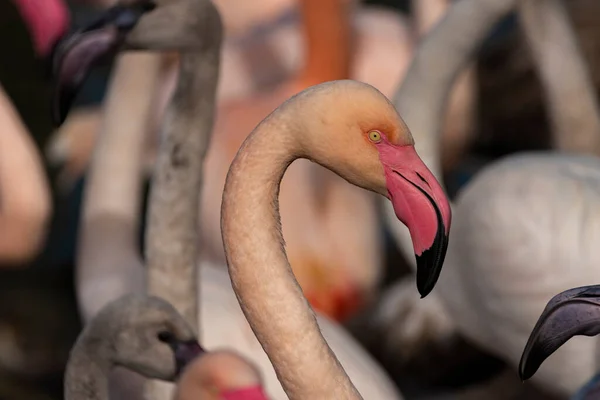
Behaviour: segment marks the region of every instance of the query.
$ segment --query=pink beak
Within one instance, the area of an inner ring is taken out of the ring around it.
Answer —
[[[417,287],[422,298],[430,293],[438,280],[444,260],[448,244],[448,238],[451,221],[451,211],[449,202],[441,186],[431,172],[419,157],[414,146],[396,146],[385,140],[377,145],[385,173],[388,195],[393,205],[396,215],[409,229],[417,262]]]

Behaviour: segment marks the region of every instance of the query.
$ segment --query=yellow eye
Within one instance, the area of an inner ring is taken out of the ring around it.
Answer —
[[[379,131],[373,130],[368,133],[370,141],[377,143],[381,141],[381,134]]]

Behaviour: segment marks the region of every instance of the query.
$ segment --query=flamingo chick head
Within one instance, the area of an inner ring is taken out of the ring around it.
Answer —
[[[113,366],[121,366],[150,378],[168,381],[176,379],[187,364],[205,352],[197,341],[195,331],[169,302],[157,297],[135,294],[128,294],[103,307],[86,327],[78,340],[83,342],[88,349],[99,349],[102,343],[109,342],[111,355],[110,362]]]
[[[176,400],[208,399],[243,400],[268,400],[262,387],[260,373],[254,365],[236,353],[224,350],[219,350],[206,353],[189,364],[184,371],[177,386]]]
[[[283,104],[280,108],[293,107],[311,111],[300,121],[298,129],[312,134],[297,134],[299,156],[309,158],[329,168],[348,181],[358,186],[385,196],[391,201],[398,219],[407,226],[410,232],[417,261],[417,287],[423,298],[433,289],[440,274],[447,248],[451,219],[451,211],[449,202],[440,184],[417,154],[411,132],[388,99],[376,89],[367,84],[348,80],[329,82],[311,87]]]

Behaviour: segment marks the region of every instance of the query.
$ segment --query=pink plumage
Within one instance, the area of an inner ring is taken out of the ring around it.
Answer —
[[[36,55],[40,57],[46,56],[51,50],[53,46],[68,28],[70,21],[70,16],[66,5],[63,0],[13,0],[22,17],[26,23],[34,44]]]
[[[224,400],[268,400],[268,398],[264,392],[262,386],[254,386],[241,389],[233,390],[222,393],[221,396]]]

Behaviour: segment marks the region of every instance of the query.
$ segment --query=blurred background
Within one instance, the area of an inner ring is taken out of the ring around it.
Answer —
[[[285,178],[281,201],[283,225],[293,269],[312,307],[347,328],[384,368],[407,399],[564,399],[597,368],[588,364],[571,381],[551,387],[542,380],[522,384],[514,371],[527,337],[544,305],[558,290],[547,287],[532,290],[537,297],[529,315],[525,311],[529,297],[499,294],[494,282],[555,281],[566,288],[573,286],[572,275],[590,284],[592,272],[578,273],[577,265],[592,265],[600,253],[590,248],[570,248],[560,273],[548,267],[535,275],[519,275],[508,267],[495,269],[503,277],[485,280],[455,254],[446,264],[440,282],[452,273],[449,261],[463,265],[445,293],[469,294],[469,299],[423,299],[425,310],[416,305],[412,261],[405,256],[398,236],[389,225],[390,215],[373,196],[348,189],[345,182],[308,163],[298,163]],[[76,294],[76,269],[80,245],[84,192],[102,124],[102,106],[115,62],[108,60],[92,70],[65,124],[56,130],[50,116],[51,85],[48,60],[52,50],[40,50],[30,25],[13,0],[0,0],[1,61],[0,144],[0,399],[62,399],[62,375],[68,353],[82,325]],[[350,78],[370,82],[392,100],[423,37],[457,0],[328,0],[321,3],[308,0],[215,1],[224,18],[226,37],[223,45],[215,133],[207,158],[201,215],[202,252],[212,263],[224,263],[217,220],[224,173],[246,134],[276,106],[301,89],[323,81]],[[570,71],[563,66],[549,73],[537,61],[554,50],[548,62],[566,57],[559,48],[535,49],[535,23],[545,28],[544,21],[530,15],[534,27],[526,31],[516,8],[491,25],[477,52],[466,61],[450,94],[436,156],[439,174],[452,201],[459,201],[461,194],[484,169],[514,153],[535,151],[537,155],[562,151],[596,156],[591,145],[563,149],[552,114],[558,105],[545,81],[566,79]],[[560,2],[586,69],[587,88],[595,95],[600,83],[600,74],[595,72],[600,52],[600,3],[594,0],[573,0]],[[544,246],[561,247],[569,231],[592,240],[600,221],[593,205],[579,212],[581,198],[569,202],[583,227],[555,221],[546,223],[556,231],[538,237]],[[151,173],[157,149],[160,112],[148,124],[148,134],[140,143],[143,161],[142,205],[136,227],[138,251],[143,254],[143,233]],[[465,322],[456,322],[462,306],[478,303],[528,317],[527,322],[477,315]],[[109,1],[67,1],[72,28],[91,21]],[[519,208],[519,198],[539,211],[548,195],[530,198],[526,182],[488,209]],[[176,55],[164,54],[160,77],[166,82],[155,107],[162,110],[175,80]],[[597,176],[570,165],[564,168],[589,192],[599,192]],[[502,247],[468,260],[474,264],[500,259],[515,249]],[[454,213],[460,230],[477,224],[457,214],[478,208],[470,202]],[[506,347],[491,339],[507,331],[521,334]],[[570,92],[566,102],[586,101],[580,92]],[[128,162],[104,160],[113,172]],[[530,186],[543,186],[546,178],[531,177]],[[485,325],[487,336],[464,326]],[[494,232],[521,232],[511,224]],[[335,3],[351,4],[342,16]],[[527,252],[531,264],[543,258]],[[553,166],[539,167],[552,176]],[[569,360],[586,364],[573,353]],[[572,124],[573,132],[584,125]],[[584,167],[597,172],[596,165]],[[48,21],[56,17],[47,11]]]

